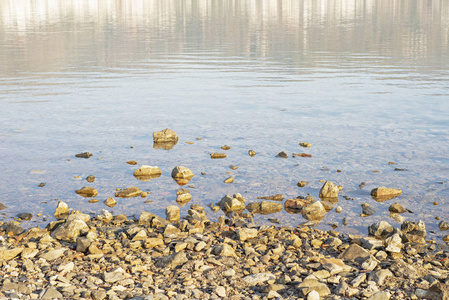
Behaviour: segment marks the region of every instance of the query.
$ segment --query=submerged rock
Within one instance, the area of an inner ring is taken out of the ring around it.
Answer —
[[[256,152],[252,150],[249,150],[248,152],[249,156],[251,156],[252,157],[256,155]]]
[[[262,201],[260,202],[256,202],[250,203],[245,207],[248,211],[260,214],[267,215],[265,214],[270,214],[282,211],[283,207],[282,203],[278,203],[266,201]]]
[[[79,195],[85,197],[94,197],[98,195],[98,193],[96,189],[91,187],[82,187],[84,188],[74,191]]]
[[[153,139],[154,143],[177,143],[179,138],[178,139],[178,135],[172,130],[167,128],[165,130],[153,132]]]
[[[317,202],[312,203],[303,208],[301,212],[303,217],[306,219],[310,221],[317,222],[321,221],[325,216],[326,214],[326,210],[321,201],[317,201]]]
[[[61,219],[67,217],[67,216],[69,212],[69,205],[64,202],[59,200],[58,203],[57,207],[55,211],[54,215],[56,219]]]
[[[135,170],[133,176],[142,181],[148,181],[152,179],[160,177],[162,173],[159,167],[156,166],[142,165],[139,169]]]
[[[301,198],[289,199],[285,201],[284,206],[286,211],[290,213],[301,213],[301,212],[303,208],[311,203],[315,202],[314,201],[313,197],[308,197],[305,199]]]
[[[120,197],[124,198],[135,197],[140,196],[142,193],[142,191],[138,188],[136,186],[132,186],[134,187],[127,188],[119,191],[115,193],[115,197]]]
[[[28,221],[32,219],[32,215],[31,213],[23,212],[25,213],[20,213],[16,215],[17,219],[20,221]]]
[[[376,188],[371,191],[371,196],[378,202],[382,202],[393,199],[402,194],[402,190],[393,188],[379,187],[380,188]]]
[[[284,158],[284,159],[288,158],[288,154],[286,152],[282,151],[283,152],[279,152],[276,156],[278,158]]]
[[[228,156],[224,153],[211,153],[210,155],[211,159],[218,159],[225,158]]]
[[[389,211],[392,213],[404,213],[406,210],[402,205],[398,203],[396,203],[392,204],[389,208]]]
[[[105,205],[112,208],[113,207],[117,204],[117,202],[114,198],[110,197],[108,198],[104,201],[104,203]]]
[[[231,196],[227,194],[226,196],[222,198],[220,202],[216,204],[226,213],[226,212],[235,211],[243,211],[245,208],[245,204],[246,200],[239,194],[235,194],[232,198]]]
[[[364,217],[370,216],[374,214],[376,211],[376,209],[371,206],[371,205],[367,203],[362,203],[361,205],[362,209],[362,213],[361,216]]]
[[[257,197],[257,199],[263,199],[267,200],[282,201],[283,199],[283,195],[281,194],[277,194],[275,195],[269,196],[265,196]]]
[[[95,176],[94,175],[90,175],[86,177],[86,181],[88,181],[90,183],[95,181]]]
[[[388,236],[394,230],[393,226],[388,223],[384,221],[381,221],[370,225],[368,228],[369,237],[370,236],[379,237],[379,238]]]
[[[339,187],[331,182],[332,181],[326,181],[323,185],[319,192],[319,197],[323,199],[324,198],[337,198],[338,196],[339,191]]]
[[[90,154],[92,153],[87,152],[83,152],[83,153],[76,154],[75,157],[88,159],[89,158],[94,155]]]
[[[185,167],[181,166],[176,166],[172,171],[171,175],[174,180],[180,185],[184,185],[186,184],[193,178],[194,174],[191,170]]]

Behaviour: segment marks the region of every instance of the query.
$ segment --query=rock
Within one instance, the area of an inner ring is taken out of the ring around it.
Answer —
[[[68,215],[69,211],[69,206],[64,202],[59,200],[58,203],[57,207],[54,214],[55,218],[58,219],[64,218]]]
[[[174,221],[176,221],[180,219],[180,210],[178,206],[176,206],[172,205],[167,207],[165,212],[166,216],[166,219],[171,222]]]
[[[299,157],[307,157],[311,158],[312,156],[311,154],[303,153],[292,153],[292,155],[294,158]]]
[[[78,158],[83,158],[87,159],[91,157],[92,155],[92,154],[88,152],[85,152],[77,154],[74,156]]]
[[[107,295],[105,291],[101,290],[93,290],[92,293],[92,299],[97,300],[102,300],[106,299]]]
[[[297,186],[303,188],[301,187],[305,187],[308,183],[307,181],[299,181],[297,184]]]
[[[229,177],[222,182],[227,183],[229,184],[234,182],[234,177],[232,176],[230,177]]]
[[[397,197],[397,196],[401,195],[402,191],[400,189],[381,187],[377,188],[376,188],[371,191],[371,196],[378,202],[383,202],[387,200],[390,200]]]
[[[19,255],[23,250],[23,248],[14,248],[12,249],[0,248],[0,260],[4,260],[7,261],[12,259]]]
[[[0,211],[5,209],[8,207],[6,206],[2,203],[0,203]]]
[[[130,165],[137,165],[137,162],[133,160],[128,161],[126,163]]]
[[[360,246],[356,244],[351,244],[343,253],[339,255],[339,258],[344,260],[347,261],[354,261],[360,264],[368,258],[370,257],[370,253],[366,250],[364,249]]]
[[[279,152],[276,156],[278,158],[284,158],[284,159],[288,158],[288,154],[286,152],[282,151],[283,152]]]
[[[47,288],[40,299],[45,300],[59,299],[63,299],[63,295],[53,287],[51,286]]]
[[[109,223],[112,220],[113,216],[109,211],[102,209],[101,213],[98,216],[97,214],[97,218],[100,222],[101,221],[105,223]]]
[[[234,249],[229,244],[223,243],[222,244],[216,245],[212,250],[212,252],[214,255],[227,257],[238,257]]]
[[[180,185],[184,185],[188,183],[193,177],[194,176],[193,172],[189,169],[185,167],[181,166],[176,166],[172,171],[171,175],[174,180]]]
[[[17,219],[20,221],[28,221],[32,219],[32,215],[31,213],[23,212],[25,213],[20,213],[16,215]]]
[[[249,150],[248,152],[249,156],[251,156],[252,157],[256,155],[256,152],[252,150]]]
[[[59,249],[51,250],[43,253],[43,254],[40,255],[40,258],[42,258],[48,261],[52,261],[57,259],[62,256],[67,249],[65,248],[61,248]]]
[[[90,183],[95,181],[95,176],[94,175],[90,175],[86,177],[86,181]]]
[[[142,193],[142,191],[138,188],[136,186],[132,186],[134,187],[127,188],[119,191],[115,193],[115,197],[120,197],[124,198],[135,197],[140,196]]]
[[[22,252],[21,253],[21,258],[24,260],[34,258],[39,252],[39,250],[30,248],[24,248]]]
[[[225,150],[229,150],[232,148],[230,146],[226,145],[225,145],[221,147],[221,149]]]
[[[267,282],[273,282],[277,279],[276,278],[272,273],[267,272],[265,273],[260,273],[248,275],[244,277],[243,276],[243,281],[247,283],[248,285],[253,286]]]
[[[160,258],[155,265],[156,267],[161,268],[169,268],[173,269],[186,263],[188,260],[185,252],[180,252],[165,256]]]
[[[287,212],[292,213],[301,213],[302,209],[306,206],[314,202],[314,201],[313,197],[310,196],[305,199],[299,198],[285,200],[284,207]]]
[[[404,213],[406,211],[405,208],[403,208],[401,204],[397,203],[393,203],[395,204],[390,205],[389,210],[391,213]]]
[[[366,203],[362,203],[361,205],[362,209],[362,212],[361,216],[364,217],[372,215],[376,212],[376,209],[372,207],[371,206],[370,204]]]
[[[96,189],[91,187],[82,187],[84,188],[74,191],[79,195],[85,197],[94,197],[98,195],[98,193]]]
[[[320,300],[320,296],[318,292],[314,290],[312,290],[312,291],[308,293],[307,298],[307,300]]]
[[[389,300],[390,298],[390,293],[387,291],[379,291],[368,298],[367,300]]]
[[[92,242],[92,240],[88,238],[84,237],[78,237],[76,240],[76,251],[84,253],[87,252],[88,249]]]
[[[396,253],[400,253],[402,248],[403,248],[402,240],[401,236],[397,233],[394,234],[386,239],[385,242],[386,246],[387,246],[385,250],[389,252]]]
[[[240,228],[237,232],[237,236],[239,240],[239,241],[243,242],[249,239],[256,238],[258,234],[258,230],[255,228]]]
[[[177,195],[176,202],[179,204],[185,204],[189,202],[192,198],[191,194],[189,193],[183,193],[185,194],[181,194]]]
[[[424,222],[420,220],[419,222],[415,222],[407,221],[401,224],[402,238],[407,242],[423,244],[427,243],[425,239],[427,234],[426,231],[425,224]]]
[[[227,194],[226,196],[222,198],[220,202],[216,204],[226,213],[226,212],[235,211],[243,211],[245,208],[245,199],[240,195],[239,199],[235,196],[238,194],[234,194],[234,198]]]
[[[210,155],[211,159],[220,159],[225,158],[228,156],[224,153],[211,153]]]
[[[306,148],[310,148],[311,146],[311,144],[306,142],[301,142],[300,141],[299,146]]]
[[[301,291],[304,296],[306,296],[312,291],[316,291],[321,297],[325,297],[331,293],[327,285],[318,281],[317,279],[309,278],[305,278],[304,281],[297,286],[297,289]]]
[[[449,223],[445,221],[442,221],[438,224],[440,231],[444,231],[449,230]]]
[[[147,238],[144,243],[144,247],[147,249],[151,249],[155,247],[164,245],[164,242],[162,238]]]
[[[153,148],[158,149],[162,149],[169,150],[173,148],[177,143],[179,138],[178,139],[178,135],[172,130],[167,128],[165,130],[153,132],[153,142],[154,140]]]
[[[103,273],[104,281],[108,283],[114,283],[121,280],[125,279],[125,270],[124,270],[120,267],[119,267],[114,270],[110,272],[105,272]]]
[[[110,197],[108,198],[104,201],[104,203],[105,205],[112,208],[113,207],[117,204],[117,202],[114,198]]]
[[[382,270],[375,271],[370,273],[368,280],[369,281],[374,281],[378,286],[382,286],[384,282],[387,277],[392,277],[393,275],[393,274],[390,270],[386,269],[380,269]]]
[[[394,229],[390,224],[384,221],[380,221],[369,226],[368,228],[368,232],[370,236],[379,237],[379,238],[388,236]]]
[[[73,239],[79,236],[81,231],[84,230],[88,230],[89,228],[87,224],[84,221],[80,220],[74,220],[70,222],[65,222],[65,223],[57,227],[51,234],[52,237],[59,240],[64,240],[68,241]]]
[[[321,221],[325,216],[326,215],[326,211],[324,207],[320,201],[318,201],[308,205],[302,209],[301,213],[304,218],[310,221],[317,222]]]
[[[343,209],[342,208],[341,206],[337,206],[335,209],[336,214],[337,213],[341,213]]]
[[[162,173],[159,167],[156,166],[142,165],[139,169],[135,170],[133,176],[142,181],[147,181],[160,177]]]
[[[319,197],[323,199],[324,198],[337,198],[338,196],[339,191],[339,187],[331,182],[330,181],[326,181],[322,187],[319,192]]]
[[[138,225],[146,225],[150,226],[151,224],[152,219],[156,216],[155,215],[151,213],[143,211],[140,215],[138,221]]]
[[[277,195],[267,196],[257,197],[257,199],[263,199],[267,200],[282,201],[283,199],[283,195],[281,194],[275,194]]]
[[[340,259],[332,258],[328,258],[330,259],[322,259],[320,262],[325,270],[328,270],[331,276],[332,276],[341,272],[348,272],[352,269],[351,268],[350,266],[344,264],[344,262]]]
[[[246,207],[247,210],[251,212],[266,215],[266,214],[270,214],[282,211],[283,207],[282,203],[277,203],[266,201],[260,201],[262,202],[257,202],[249,203]]]

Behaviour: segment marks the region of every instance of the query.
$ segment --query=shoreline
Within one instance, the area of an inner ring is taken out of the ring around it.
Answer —
[[[346,298],[365,299],[447,299],[449,295],[449,249],[447,244],[429,244],[425,239],[425,225],[421,222],[404,222],[400,230],[379,222],[369,227],[370,236],[342,234],[332,230],[322,231],[310,226],[294,227],[268,226],[242,222],[237,218],[220,217],[217,223],[208,220],[202,206],[192,204],[186,217],[180,218],[167,210],[167,219],[143,211],[138,219],[128,219],[126,215],[113,215],[105,210],[93,218],[78,211],[60,214],[60,220],[49,223],[45,229],[35,227],[24,231],[16,221],[2,226],[2,236],[6,236],[0,252],[2,278],[0,299],[51,299],[55,298],[92,299],[342,299]]]

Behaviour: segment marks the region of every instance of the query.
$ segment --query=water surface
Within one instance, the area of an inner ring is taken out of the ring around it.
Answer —
[[[196,175],[191,182],[192,203],[204,205],[217,202],[227,193],[241,192],[250,203],[260,196],[282,193],[288,198],[310,194],[316,198],[324,179],[343,186],[341,193],[354,200],[338,199],[343,212],[330,211],[319,226],[326,229],[335,223],[343,233],[366,233],[367,225],[385,219],[397,227],[400,223],[388,218],[388,206],[396,201],[415,213],[403,215],[407,221],[424,220],[436,239],[441,237],[435,217],[448,218],[449,144],[449,4],[443,1],[407,0],[255,1],[107,1],[24,1],[0,0],[0,125],[1,200],[8,208],[2,211],[5,220],[9,220],[19,212],[28,211],[34,214],[33,220],[23,224],[44,224],[51,219],[58,199],[67,202],[72,208],[94,213],[106,208],[102,201],[113,195],[116,189],[135,185],[152,193],[146,198],[119,199],[113,213],[139,214],[143,209],[163,216],[165,206],[175,204],[177,184],[169,176],[175,165],[189,166]],[[169,127],[179,134],[180,142],[170,151],[153,149],[152,132]],[[126,165],[128,160],[160,167],[164,175],[148,182],[137,181],[132,175],[137,166]],[[379,204],[370,197],[370,190],[379,186],[402,188],[403,196]],[[98,189],[100,203],[92,204],[73,192],[87,184]],[[301,216],[284,212],[271,215],[283,224],[295,226],[305,221]],[[226,159],[212,161],[208,155],[226,144],[231,146]],[[377,209],[376,215],[360,218],[362,203],[369,203]],[[86,151],[93,153],[90,160],[75,158],[75,154]],[[291,153],[311,153],[313,158],[292,158]],[[295,186],[300,179],[310,182],[304,189]],[[93,174],[98,179],[90,185],[83,179]],[[290,154],[288,159],[275,158],[281,150]],[[300,148],[298,142],[311,142],[311,149]],[[222,183],[230,175],[236,176],[233,184]],[[340,224],[344,217],[351,219],[347,227]],[[247,153],[251,148],[258,154],[251,158]],[[220,215],[209,212],[209,217],[214,220]],[[258,216],[257,221],[264,222],[268,216]],[[232,164],[240,167],[234,171],[228,168]],[[358,187],[362,181],[367,184],[362,190]]]

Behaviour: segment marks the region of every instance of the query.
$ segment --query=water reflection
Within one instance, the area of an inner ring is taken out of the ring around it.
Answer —
[[[394,0],[390,1],[363,0],[245,1],[209,1],[205,0],[189,1],[148,1],[144,0],[128,1],[107,0],[103,1],[13,0],[0,0],[0,61],[0,70],[9,77],[21,72],[38,71],[47,72],[94,66],[118,68],[131,61],[148,60],[146,68],[159,67],[172,59],[169,54],[186,54],[207,59],[212,53],[216,57],[236,56],[259,60],[280,61],[295,67],[312,67],[335,68],[328,56],[336,51],[343,57],[350,53],[360,53],[359,60],[364,61],[370,60],[373,66],[392,63],[379,58],[388,55],[403,59],[407,64],[427,66],[431,64],[438,64],[447,59],[449,28],[449,5],[443,1]],[[358,63],[356,57],[351,63]],[[161,58],[165,61],[154,61]]]

